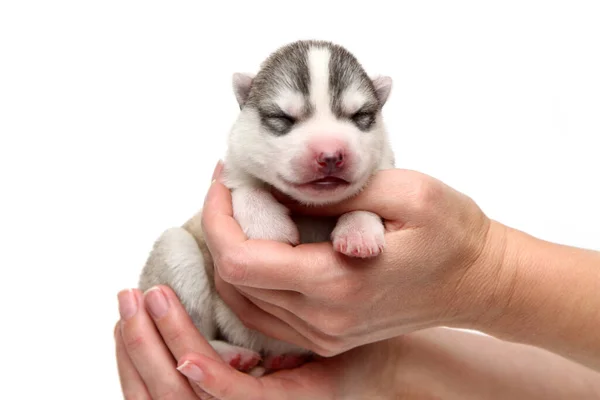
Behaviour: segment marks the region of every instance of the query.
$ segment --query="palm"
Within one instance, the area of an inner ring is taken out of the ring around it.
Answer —
[[[335,389],[335,376],[338,371],[325,368],[325,364],[336,364],[331,360],[319,360],[312,361],[298,368],[279,371],[264,377],[262,380],[266,388],[282,389],[289,393],[294,393],[299,398],[307,398],[322,399],[333,398],[333,392]]]
[[[339,392],[348,388],[344,386],[355,383],[345,379],[352,371],[364,367],[364,356],[368,353],[363,353],[360,348],[337,356],[325,359],[318,359],[307,363],[300,367],[289,370],[282,370],[260,378],[261,383],[267,397],[272,394],[285,393],[289,399],[312,399],[317,400],[339,398]],[[362,353],[358,358],[358,352]]]

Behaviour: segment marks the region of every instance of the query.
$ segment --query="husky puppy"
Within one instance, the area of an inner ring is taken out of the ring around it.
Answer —
[[[355,57],[343,47],[326,41],[297,41],[280,48],[267,58],[256,75],[237,73],[233,75],[233,90],[240,107],[240,113],[229,134],[227,154],[224,159],[223,182],[231,190],[235,218],[249,238],[273,240],[293,244],[332,240],[335,250],[347,256],[364,258],[377,256],[384,248],[384,227],[380,217],[370,212],[358,211],[344,214],[337,220],[290,216],[290,212],[271,195],[271,187],[302,203],[315,205],[336,203],[357,194],[377,170],[394,168],[394,159],[381,113],[391,91],[392,81],[389,77],[369,77]],[[262,364],[268,370],[282,364],[282,358],[306,355],[308,351],[246,328],[221,299],[215,289],[212,259],[203,239],[199,213],[182,226],[166,230],[156,241],[140,277],[139,286],[142,291],[160,284],[168,285],[175,291],[197,327],[225,361],[241,370],[250,371],[265,356],[271,365]]]

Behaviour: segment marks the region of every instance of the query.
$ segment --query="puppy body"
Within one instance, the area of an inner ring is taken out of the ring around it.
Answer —
[[[373,213],[360,211],[346,214],[336,220],[304,217],[291,217],[287,209],[271,196],[272,187],[303,203],[316,205],[336,203],[358,193],[376,170],[394,168],[394,157],[382,119],[381,112],[391,90],[391,79],[387,77],[370,78],[355,58],[346,49],[328,42],[299,41],[280,48],[265,61],[257,75],[235,74],[233,78],[234,91],[241,111],[230,132],[222,182],[232,191],[234,216],[249,238],[274,240],[293,244],[328,241],[332,239],[335,250],[351,257],[375,257],[382,251],[384,246],[384,229],[381,219]],[[199,213],[181,227],[168,229],[156,241],[140,277],[139,288],[145,290],[160,284],[170,286],[177,294],[197,327],[224,359],[240,369],[249,371],[265,355],[269,361],[283,354],[307,355],[307,350],[266,336],[245,326],[220,298],[214,287],[212,258],[203,240]],[[253,373],[262,374],[265,369],[257,368]],[[267,362],[262,365],[269,370],[272,366]]]

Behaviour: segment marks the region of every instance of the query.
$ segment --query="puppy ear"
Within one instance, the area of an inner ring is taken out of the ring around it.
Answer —
[[[381,107],[383,107],[387,101],[391,92],[392,86],[392,78],[388,76],[378,76],[371,78],[375,88],[376,94],[380,103]]]
[[[248,98],[254,77],[255,76],[251,74],[241,73],[234,73],[232,77],[232,83],[235,96],[240,108],[244,105]]]

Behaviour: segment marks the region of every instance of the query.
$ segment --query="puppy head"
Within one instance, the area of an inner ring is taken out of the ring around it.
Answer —
[[[381,111],[391,91],[392,81],[389,77],[370,78],[353,55],[340,46],[328,42],[312,41],[299,41],[280,48],[265,61],[257,75],[233,74],[234,93],[242,111],[231,132],[229,143],[229,157],[239,168],[301,202],[315,204],[338,202],[357,193],[380,166],[384,157],[389,156],[387,137],[382,120]]]

